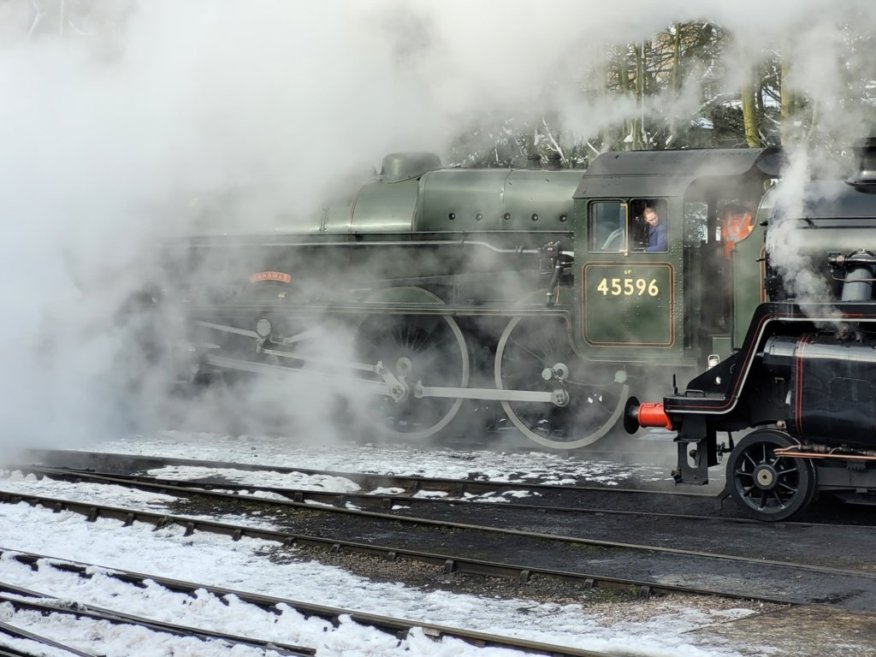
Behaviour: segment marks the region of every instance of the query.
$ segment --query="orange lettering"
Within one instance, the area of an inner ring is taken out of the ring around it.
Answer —
[[[250,283],[264,282],[266,281],[279,282],[287,284],[290,284],[292,279],[290,275],[286,273],[273,271],[264,271],[256,273],[250,275],[249,278]]]

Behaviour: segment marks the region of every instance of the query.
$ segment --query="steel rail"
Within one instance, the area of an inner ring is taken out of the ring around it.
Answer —
[[[315,654],[316,650],[312,648],[253,638],[222,632],[160,621],[136,615],[87,604],[77,603],[71,606],[69,602],[47,594],[20,587],[0,581],[0,602],[6,602],[17,608],[47,613],[64,614],[104,621],[114,624],[123,624],[140,626],[156,632],[182,637],[194,637],[203,640],[217,640],[232,644],[246,645],[258,648],[275,650],[296,657],[309,657]],[[37,598],[38,600],[21,599],[23,598]]]
[[[688,556],[697,556],[763,564],[788,565],[781,562],[773,562],[734,556],[680,549],[569,536],[540,532],[533,532],[395,514],[353,509],[342,506],[325,506],[308,504],[303,501],[269,499],[263,497],[187,487],[176,484],[152,483],[144,481],[132,481],[120,478],[89,473],[77,473],[71,477],[77,483],[84,481],[110,485],[115,484],[131,488],[186,497],[212,497],[237,503],[241,501],[269,506],[273,505],[312,512],[337,514],[395,521],[413,525],[423,525],[441,528],[469,530],[547,540],[581,544],[600,547],[642,550]],[[0,490],[0,496],[14,496],[23,494]],[[799,567],[821,571],[823,567],[799,565]]]
[[[97,653],[87,652],[57,641],[43,635],[26,630],[15,625],[4,621],[0,621],[0,632],[38,643],[47,646],[61,650],[78,657],[100,657]],[[21,651],[8,647],[0,646],[0,655],[4,655],[9,654],[19,656],[32,657],[33,653]]]
[[[473,479],[458,479],[443,477],[426,477],[415,475],[399,475],[328,470],[276,465],[251,464],[200,459],[71,450],[39,450],[29,449],[21,453],[34,461],[47,460],[49,465],[87,470],[90,462],[117,462],[128,467],[135,465],[142,469],[152,469],[164,466],[200,467],[237,470],[252,472],[274,472],[285,474],[321,475],[344,478],[364,487],[400,487],[410,491],[417,491],[427,487],[431,490],[453,491],[460,495],[467,493],[478,494],[503,490],[516,490],[525,489],[538,493],[555,491],[566,492],[616,492],[637,495],[660,495],[696,499],[715,499],[715,494],[670,490],[651,490],[616,487],[517,482],[507,482]],[[77,466],[70,466],[69,463],[84,463]]]
[[[435,492],[449,492],[457,496],[445,498],[419,497],[411,494],[327,491],[295,488],[286,488],[227,482],[169,479],[141,475],[123,474],[33,465],[12,465],[16,471],[68,481],[87,480],[131,486],[142,485],[151,489],[155,487],[171,490],[181,489],[195,493],[204,492],[220,494],[230,493],[237,497],[254,498],[269,503],[279,501],[253,495],[257,492],[283,496],[296,503],[312,503],[325,504],[339,508],[347,508],[347,504],[353,504],[365,511],[390,512],[396,504],[428,506],[464,504],[495,508],[563,513],[635,516],[699,520],[713,522],[719,521],[736,524],[759,525],[760,521],[745,517],[716,517],[712,515],[704,515],[638,510],[614,509],[602,507],[579,507],[505,501],[499,502],[465,498],[460,491],[441,489]],[[481,484],[482,491],[493,492],[487,484]],[[526,485],[514,486],[513,490],[527,489]],[[601,489],[612,494],[618,491]],[[716,505],[720,500],[716,497]]]
[[[188,593],[204,590],[217,597],[234,596],[242,601],[275,613],[277,605],[285,605],[307,617],[318,617],[336,624],[341,616],[347,616],[358,624],[372,627],[397,636],[418,627],[435,640],[445,636],[459,639],[480,646],[502,647],[563,657],[611,657],[608,653],[593,651],[447,626],[404,619],[273,596],[132,571],[0,547],[0,554],[7,554],[24,564],[32,566],[41,561],[67,572],[73,572],[81,577],[90,577],[89,569],[99,568],[103,574],[127,583],[142,585],[148,579],[172,591]]]
[[[185,528],[186,537],[200,530],[230,537],[235,541],[245,537],[275,542],[289,547],[297,545],[327,549],[336,554],[343,549],[356,553],[396,560],[402,557],[442,568],[445,573],[459,573],[508,578],[524,583],[534,576],[552,577],[582,583],[584,588],[611,587],[634,591],[641,596],[672,592],[702,595],[716,595],[732,599],[755,600],[778,604],[802,604],[810,601],[777,596],[711,590],[707,588],[672,584],[657,581],[605,575],[486,560],[456,555],[367,543],[332,537],[315,536],[310,534],[240,525],[175,515],[0,490],[0,502],[14,504],[22,502],[47,508],[54,512],[67,511],[79,514],[89,521],[95,521],[99,518],[121,520],[127,527],[138,521],[158,527],[173,525]],[[722,555],[561,536],[481,527],[459,523],[425,522],[403,516],[358,512],[358,515],[448,528],[467,529],[500,535],[522,536],[560,543],[667,553],[677,556],[702,558],[862,578],[876,578],[876,574]],[[298,504],[303,510],[315,512],[323,511],[340,512],[345,510]]]
[[[388,520],[416,526],[474,531],[496,535],[504,535],[562,543],[613,549],[611,548],[711,559],[744,564],[771,565],[819,573],[837,574],[876,579],[876,572],[844,569],[774,560],[754,558],[728,554],[580,537],[559,534],[511,529],[380,512],[353,509],[342,507],[315,505],[289,500],[277,500],[256,496],[195,489],[168,484],[155,484],[143,482],[129,482],[99,475],[83,473],[76,475],[75,479],[92,481],[97,483],[114,484],[166,494],[191,497],[212,497],[224,500],[290,508],[315,513],[325,513]],[[0,490],[0,496],[21,494]]]

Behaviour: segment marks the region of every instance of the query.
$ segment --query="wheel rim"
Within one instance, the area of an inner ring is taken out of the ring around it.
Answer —
[[[546,369],[568,372],[565,387],[571,397],[567,406],[560,407],[544,402],[500,402],[508,418],[524,436],[536,443],[554,449],[575,449],[592,444],[607,434],[618,423],[630,388],[625,384],[596,382],[593,372],[587,370],[572,350],[562,321],[515,317],[506,326],[498,343],[494,366],[495,384],[498,389],[514,389],[552,391],[558,387],[557,381],[547,381],[542,374]]]
[[[408,393],[406,398],[398,402],[383,396],[376,398],[366,411],[367,420],[382,433],[391,437],[422,439],[435,435],[447,426],[457,414],[462,404],[462,398],[415,398],[412,388],[420,381],[425,386],[467,387],[469,380],[469,360],[463,333],[453,318],[438,315],[398,316],[375,315],[365,319],[359,327],[358,352],[363,362],[375,364],[379,361],[398,378],[408,384]]]
[[[727,478],[733,496],[749,514],[760,519],[771,520],[784,519],[797,512],[807,505],[814,490],[814,477],[811,464],[807,461],[775,455],[775,449],[794,444],[790,438],[778,431],[759,431],[745,437],[731,456],[727,466]]]

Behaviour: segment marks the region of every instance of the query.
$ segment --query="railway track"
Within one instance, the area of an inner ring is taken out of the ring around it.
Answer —
[[[287,607],[307,617],[316,617],[337,624],[343,616],[358,624],[375,628],[401,639],[414,628],[421,628],[431,638],[452,637],[475,645],[509,648],[523,652],[562,657],[609,657],[605,653],[434,624],[417,622],[383,615],[365,613],[345,608],[322,605],[201,583],[163,577],[159,575],[109,568],[96,564],[73,561],[0,547],[0,554],[34,568],[49,567],[87,579],[96,568],[104,575],[137,587],[143,587],[151,581],[170,591],[202,596],[204,591],[222,601],[231,597],[275,615],[279,607]],[[166,623],[88,605],[62,606],[61,601],[20,587],[0,582],[0,600],[28,609],[34,609],[49,613],[64,613],[98,618],[116,623],[134,623],[148,628],[184,636],[194,636],[224,640],[230,644],[245,644],[268,648],[294,657],[312,655],[315,651],[310,648],[248,638]],[[71,653],[90,657],[91,653],[85,653],[72,648]],[[41,637],[47,645],[51,645],[51,639]]]
[[[83,618],[95,621],[104,621],[116,625],[132,625],[149,630],[186,638],[194,637],[203,640],[212,640],[221,642],[220,649],[229,650],[238,645],[273,651],[293,657],[309,657],[315,654],[315,650],[311,648],[264,640],[189,626],[164,622],[140,616],[78,602],[71,605],[70,601],[0,581],[0,603],[6,603],[18,611],[34,611],[44,616],[53,614],[68,615],[78,619]],[[39,636],[38,641],[50,646],[58,643],[46,636]],[[83,654],[66,644],[65,650],[75,650],[74,654]],[[38,639],[35,634],[31,639]]]
[[[0,622],[0,634],[19,639],[41,646],[58,649],[67,654],[79,657],[99,657],[96,653],[83,651],[67,643],[55,640],[42,634],[37,633],[7,622]],[[18,649],[11,646],[0,646],[0,657],[33,657],[34,653],[30,650]]]
[[[726,554],[741,557],[750,556],[753,549],[759,560],[790,561],[803,565],[863,567],[876,571],[876,565],[862,533],[876,541],[876,527],[854,529],[842,524],[785,523],[772,526],[734,515],[716,516],[720,501],[713,496],[549,485],[513,485],[500,482],[473,482],[451,480],[393,476],[376,478],[377,491],[418,491],[385,493],[294,489],[220,481],[223,477],[182,480],[130,474],[111,474],[31,465],[25,469],[38,475],[74,481],[88,480],[152,490],[168,490],[184,496],[186,491],[208,491],[239,496],[260,496],[284,499],[300,504],[328,505],[351,512],[358,510],[424,520],[491,527],[496,529],[519,528],[537,534],[547,533],[613,543],[646,543],[648,547],[686,550],[693,553]],[[518,502],[494,502],[496,493],[505,492],[529,495]],[[825,550],[824,545],[840,542],[842,550]],[[343,473],[310,472],[341,477]],[[587,506],[573,506],[583,500]],[[387,483],[398,485],[387,489]]]
[[[467,485],[470,492],[478,492],[481,486],[513,487],[518,486],[530,486],[534,489],[571,488],[624,490],[616,486],[589,486],[584,478],[567,473],[563,475],[565,481],[561,484],[532,480],[530,475],[522,473],[514,480],[496,480],[479,473],[470,473],[467,478],[430,477],[415,475],[385,474],[374,472],[358,472],[248,463],[210,459],[200,459],[138,454],[55,449],[29,449],[18,452],[19,460],[47,465],[128,473],[171,466],[202,467],[214,469],[233,469],[245,472],[270,472],[282,474],[324,474],[344,477],[359,484],[365,489],[409,483],[414,487],[418,481],[431,487]],[[709,494],[679,493],[667,474],[664,491],[684,496],[703,497]]]
[[[458,479],[364,473],[244,464],[225,462],[117,454],[73,452],[34,452],[32,463],[6,467],[60,477],[66,474],[98,474],[123,478],[129,481],[162,482],[169,486],[175,486],[281,496],[323,504],[345,505],[349,503],[372,510],[388,510],[397,503],[409,505],[459,501],[497,503],[508,508],[532,508],[581,511],[593,510],[601,512],[649,511],[656,513],[670,507],[677,513],[696,515],[712,515],[721,508],[721,499],[713,494],[663,490],[659,491],[599,486],[497,481],[486,479]],[[320,478],[315,484],[306,487],[272,486],[254,483],[260,473],[273,478],[284,475]],[[175,476],[160,476],[162,471],[175,471]],[[246,478],[246,484],[233,479],[242,475]],[[338,487],[337,481],[347,482],[348,486]],[[178,473],[183,468],[185,478]]]
[[[257,522],[222,523],[200,517],[102,505],[96,503],[9,492],[0,493],[0,501],[25,501],[57,510],[68,509],[93,520],[101,517],[118,519],[130,525],[137,519],[156,525],[177,524],[187,532],[210,531],[237,537],[248,536],[281,543],[320,546],[336,552],[353,551],[390,558],[408,558],[432,563],[445,570],[512,577],[525,581],[534,576],[549,576],[575,580],[589,587],[595,584],[623,586],[643,591],[662,590],[709,594],[785,603],[833,603],[852,609],[876,609],[876,575],[861,569],[849,569],[771,560],[722,552],[707,552],[648,544],[599,539],[320,506],[143,482],[129,482],[132,486],[196,501],[202,512],[206,505],[215,511],[217,500],[223,505],[237,505],[237,514],[245,515],[258,506]],[[80,472],[81,479],[108,484],[119,484],[113,478]],[[504,516],[506,509],[491,505],[491,512]],[[270,523],[264,522],[267,509],[272,509]]]

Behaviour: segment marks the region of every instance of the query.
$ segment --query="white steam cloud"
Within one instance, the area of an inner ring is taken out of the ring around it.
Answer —
[[[531,117],[552,110],[565,128],[584,138],[642,109],[613,99],[594,100],[582,92],[582,78],[609,45],[644,40],[673,22],[706,19],[723,25],[737,36],[734,63],[741,70],[762,59],[768,48],[788,49],[794,64],[790,81],[819,104],[819,119],[837,136],[856,136],[865,119],[835,107],[849,64],[842,50],[849,36],[838,25],[876,25],[872,2],[789,1],[724,3],[623,1],[606,5],[568,0],[546,3],[533,0],[320,2],[170,0],[92,2],[21,0],[0,6],[0,208],[4,229],[0,249],[0,309],[4,318],[0,348],[0,445],[25,444],[38,437],[65,443],[124,428],[137,410],[126,392],[133,385],[141,393],[161,386],[143,378],[142,356],[133,352],[131,338],[137,327],[119,319],[119,307],[155,275],[150,266],[155,238],[186,232],[190,206],[215,194],[256,187],[258,203],[237,219],[269,223],[282,215],[285,228],[294,228],[294,217],[307,217],[354,172],[365,172],[390,150],[446,150],[461,126],[490,111]],[[681,99],[656,99],[654,108],[671,116],[688,117],[697,104],[697,80],[689,80]],[[728,80],[728,92],[735,93],[737,80]]]

